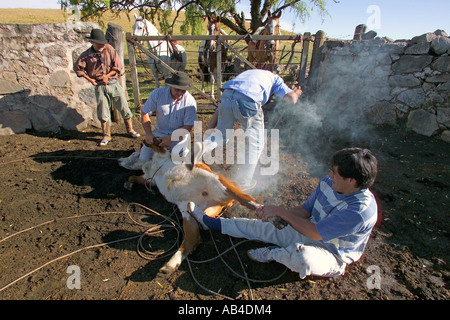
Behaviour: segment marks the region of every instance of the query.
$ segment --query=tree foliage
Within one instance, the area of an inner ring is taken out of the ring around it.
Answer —
[[[327,14],[325,7],[326,5],[326,0],[311,0],[307,1],[297,0],[247,0],[250,5],[250,17],[246,17],[244,12],[236,12],[236,4],[244,0],[126,0],[122,1],[108,0],[59,0],[62,9],[67,9],[74,5],[79,5],[82,15],[83,20],[102,16],[105,12],[110,11],[118,13],[123,12],[129,12],[136,9],[143,13],[154,22],[158,21],[161,33],[166,34],[172,33],[176,21],[181,20],[180,12],[185,11],[185,18],[181,22],[181,27],[180,29],[183,34],[199,34],[202,30],[202,24],[206,16],[217,17],[221,17],[221,23],[225,25],[238,34],[242,34],[252,33],[265,22],[269,11],[275,14],[280,12],[288,11],[293,14],[293,23],[295,26],[295,21],[303,21],[310,16],[312,10],[318,10],[319,15],[323,16]],[[175,19],[170,19],[172,10],[177,12]]]

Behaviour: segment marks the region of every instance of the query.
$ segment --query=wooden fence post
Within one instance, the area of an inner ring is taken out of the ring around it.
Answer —
[[[110,45],[113,47],[118,54],[124,66],[124,29],[120,26],[113,23],[109,23],[107,28],[105,37]],[[116,108],[111,107],[111,118],[112,122],[118,122],[121,120],[121,116]],[[125,77],[119,77],[118,81],[125,93],[126,98],[127,94],[125,81]]]
[[[136,61],[134,45],[129,41],[127,41],[128,45],[129,67],[130,74],[132,82],[133,94],[135,106],[135,110],[136,112],[140,112],[141,108],[141,101],[139,88],[139,84],[137,68]],[[127,38],[131,37],[131,33],[127,33]]]
[[[141,104],[139,89],[138,74],[136,68],[135,49],[139,49],[148,56],[160,62],[162,67],[166,68],[170,72],[175,72],[170,66],[165,63],[157,56],[149,50],[144,47],[140,42],[144,41],[155,40],[161,41],[166,39],[162,36],[132,36],[131,33],[126,33],[126,39],[128,43],[128,48],[130,68],[130,73],[133,84],[133,92],[136,108],[140,110]],[[263,35],[254,35],[252,39],[265,41],[268,40],[297,41],[302,43],[302,53],[299,65],[299,70],[297,76],[298,84],[304,86],[306,81],[306,74],[311,61],[311,55],[314,38],[309,32],[302,35],[279,35],[275,36]],[[239,59],[252,69],[256,69],[256,67],[240,54],[241,53],[231,45],[225,41],[239,41],[245,39],[240,35],[220,35],[219,37],[214,35],[176,35],[171,37],[172,40],[190,41],[197,40],[217,40],[224,41],[223,44]],[[213,104],[217,106],[217,101],[213,99],[198,88],[194,87],[195,91]],[[222,70],[221,55],[225,54],[222,50],[218,55],[218,64]],[[218,96],[220,99],[220,90],[222,79],[217,80]],[[317,41],[319,48],[323,40]],[[316,63],[320,63],[320,58],[316,58]],[[292,49],[295,47],[292,44]]]
[[[313,51],[311,59],[310,69],[308,79],[308,90],[315,91],[317,83],[317,77],[320,64],[322,49],[325,39],[325,32],[321,30],[320,30],[316,33],[313,47]]]
[[[134,42],[140,50],[141,50],[148,56],[149,56],[155,60],[159,61],[162,67],[166,68],[169,72],[173,73],[177,72],[175,70],[168,65],[158,57],[150,51],[137,42]],[[199,89],[194,86],[194,88],[193,89],[204,97],[209,100],[215,105],[217,106],[217,102],[208,95],[203,92]],[[138,87],[139,83],[137,83]],[[131,34],[130,37],[131,39]]]
[[[360,24],[355,28],[355,32],[354,35],[353,40],[362,40],[362,37],[366,31],[367,27],[365,24]]]
[[[217,101],[220,101],[221,95],[222,79],[222,44],[219,36],[217,39],[216,45],[217,51],[217,64],[216,71],[217,77],[216,81],[217,91]]]
[[[311,43],[311,34],[310,32],[306,32],[303,37],[304,37],[302,52],[300,64],[298,83],[299,86],[303,86],[305,82],[306,76],[307,65],[309,54]]]
[[[256,69],[257,68],[244,57],[240,54],[238,50],[236,50],[233,46],[226,43],[225,42],[225,46],[234,53],[237,58],[242,61],[252,69]]]

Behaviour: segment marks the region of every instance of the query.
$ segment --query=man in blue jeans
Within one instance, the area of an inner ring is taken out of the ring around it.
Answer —
[[[239,183],[243,190],[249,190],[255,186],[256,182],[252,180],[259,159],[264,148],[264,117],[262,107],[274,95],[290,104],[295,104],[303,91],[299,88],[292,90],[286,85],[281,77],[269,71],[265,70],[254,69],[245,71],[226,83],[222,88],[223,92],[218,108],[208,124],[207,129],[211,129],[217,127],[218,131],[207,138],[201,143],[197,141],[194,145],[194,162],[198,162],[204,154],[211,151],[216,148],[227,143],[226,129],[232,129],[236,121],[240,122],[245,135],[249,139],[249,143],[246,149],[245,162],[242,167],[239,174]]]
[[[357,261],[363,253],[372,230],[377,220],[377,204],[374,196],[369,189],[374,182],[377,172],[377,160],[370,150],[358,148],[347,148],[336,152],[331,159],[330,173],[320,181],[318,186],[302,205],[292,208],[286,208],[274,206],[262,206],[256,210],[259,219],[234,218],[230,219],[208,217],[193,202],[187,203],[188,210],[204,229],[213,229],[234,237],[261,241],[275,245],[249,250],[248,255],[252,260],[263,263],[275,261],[284,265],[294,272],[298,272],[301,279],[310,275],[331,277],[343,274],[347,265]],[[277,216],[286,221],[289,225],[280,230],[268,222],[268,218]]]

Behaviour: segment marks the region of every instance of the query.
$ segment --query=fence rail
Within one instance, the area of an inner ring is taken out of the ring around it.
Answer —
[[[301,35],[253,35],[249,36],[245,35],[244,36],[240,35],[179,35],[157,36],[134,36],[129,33],[128,32],[126,38],[129,42],[129,40],[147,41],[162,40],[189,41],[214,40],[220,39],[225,41],[227,40],[236,41],[248,39],[257,40],[273,40],[288,41],[299,40],[303,38],[303,40],[313,40],[313,36],[305,37]]]
[[[182,41],[197,41],[218,40],[226,43],[229,52],[233,54],[235,59],[239,59],[244,64],[245,68],[257,68],[245,58],[242,52],[249,41],[270,40],[277,40],[291,43],[290,47],[285,52],[286,44],[283,49],[279,51],[280,57],[289,57],[287,65],[297,66],[296,73],[291,78],[291,85],[297,84],[305,87],[307,75],[312,73],[309,67],[311,62],[314,61],[314,65],[318,68],[320,59],[318,55],[325,39],[323,31],[320,31],[314,35],[310,33],[291,35],[187,35],[135,36],[130,33],[126,33],[126,40],[128,43],[128,49],[134,100],[137,112],[142,105],[140,95],[138,74],[136,68],[137,63],[136,54],[142,52],[153,59],[162,62],[161,60],[141,44],[144,41],[161,41],[165,40]],[[216,81],[217,91],[217,100],[213,99],[196,87],[195,91],[213,105],[217,105],[220,94],[220,88],[222,84]],[[187,54],[192,54],[196,55],[195,61],[197,61],[198,52],[186,51]],[[297,52],[294,48],[297,43],[301,48]],[[173,72],[170,67],[162,63],[162,66]],[[218,60],[218,64],[222,62]],[[286,67],[286,59],[284,62]],[[222,67],[221,70],[226,69]]]

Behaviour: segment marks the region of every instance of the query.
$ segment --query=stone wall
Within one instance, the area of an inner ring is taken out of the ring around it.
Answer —
[[[326,41],[322,50],[321,61],[317,77],[317,89],[313,97],[320,105],[338,110],[336,116],[352,114],[358,117],[365,117],[368,122],[375,125],[382,124],[396,125],[402,123],[417,133],[428,136],[437,135],[450,142],[450,107],[449,103],[450,81],[450,40],[444,31],[438,30],[411,39],[394,41],[387,38],[375,38],[358,41]]]
[[[83,51],[89,48],[90,44],[85,38],[93,27],[99,27],[95,23],[77,23],[71,24],[0,24],[0,134],[24,133],[27,128],[42,132],[56,132],[61,128],[79,131],[96,122],[96,102],[93,87],[86,81],[77,77],[72,69],[73,63]]]
[[[362,41],[326,41],[322,49],[320,66],[317,75],[317,88],[312,98],[318,109],[317,116],[323,119],[336,119],[330,125],[342,129],[357,128],[356,124],[385,124],[396,125],[402,123],[416,132],[427,136],[438,135],[450,142],[450,107],[449,103],[450,81],[450,40],[444,31],[438,30],[407,40],[394,41],[387,38],[376,38],[373,32],[365,34]],[[98,125],[95,98],[93,87],[83,79],[77,78],[72,69],[73,62],[78,58],[79,54],[91,45],[84,38],[96,24],[79,22],[74,24],[0,24],[0,134],[22,133],[27,129],[56,132],[61,128],[80,131],[91,125]]]

